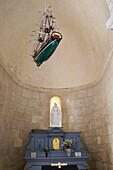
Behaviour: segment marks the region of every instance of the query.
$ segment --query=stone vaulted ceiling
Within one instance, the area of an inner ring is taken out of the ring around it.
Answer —
[[[113,38],[113,31],[106,28],[106,23],[109,17],[109,12],[107,4],[105,0],[39,0],[2,0],[0,3],[0,51],[1,57],[6,64],[18,79],[27,84],[32,85],[37,87],[54,88],[66,88],[83,86],[93,82],[99,79],[102,75],[104,71],[112,50]],[[37,67],[32,58],[29,54],[33,54],[34,44],[29,42],[32,38],[30,35],[32,34],[32,30],[37,30],[38,28],[36,24],[39,24],[45,7],[45,1],[47,8],[51,4],[57,23],[58,27],[63,36],[63,38],[57,49],[50,59],[39,67]],[[42,13],[38,12],[41,11]]]

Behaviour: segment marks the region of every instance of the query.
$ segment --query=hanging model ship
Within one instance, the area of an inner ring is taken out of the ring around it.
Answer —
[[[61,42],[62,36],[58,31],[57,32],[55,27],[56,23],[54,15],[53,17],[53,13],[50,6],[45,12],[44,11],[42,22],[41,20],[40,28],[38,36],[38,38],[36,46],[34,50],[34,54],[32,56],[34,60],[34,61],[37,65],[38,67],[44,62],[48,60],[54,52],[59,44],[60,40]]]

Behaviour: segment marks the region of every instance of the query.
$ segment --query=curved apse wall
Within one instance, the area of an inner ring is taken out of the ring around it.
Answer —
[[[35,128],[40,129],[47,129],[49,126],[50,99],[54,96],[57,96],[61,98],[62,105],[63,127],[65,131],[81,131],[81,139],[87,151],[91,154],[91,158],[89,164],[92,170],[113,169],[113,148],[112,144],[113,134],[113,87],[112,88],[113,80],[113,59],[111,59],[110,63],[101,81],[94,85],[80,89],[73,88],[67,89],[53,89],[35,88],[26,86],[17,80],[8,70],[3,62],[0,63],[0,115],[1,113],[0,122],[1,127],[0,130],[0,139],[1,143],[0,148],[0,164],[1,170],[23,170],[25,163],[23,158],[26,147],[29,141],[29,134],[30,130]]]

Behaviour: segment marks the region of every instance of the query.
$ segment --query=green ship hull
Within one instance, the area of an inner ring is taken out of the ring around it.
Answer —
[[[36,59],[35,57],[34,62],[36,62],[37,66],[39,67],[43,62],[48,60],[56,49],[59,43],[58,42],[56,38],[55,40],[51,41],[38,55],[37,53]]]

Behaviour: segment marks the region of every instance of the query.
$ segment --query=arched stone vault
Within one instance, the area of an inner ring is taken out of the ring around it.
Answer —
[[[88,1],[80,0],[64,0],[60,1],[54,0],[46,0],[46,6],[51,5],[57,22],[58,27],[63,36],[63,38],[60,44],[55,52],[50,59],[38,68],[33,61],[31,56],[28,55],[32,53],[34,48],[34,44],[28,42],[32,39],[31,35],[33,30],[39,29],[36,24],[39,24],[41,19],[42,14],[39,11],[43,12],[45,7],[45,1],[35,0],[28,0],[22,1],[18,0],[14,1],[10,0],[0,1],[0,31],[1,35],[0,40],[0,50],[6,63],[14,73],[19,80],[27,84],[40,87],[51,88],[66,88],[83,86],[93,82],[100,78],[103,74],[105,65],[109,59],[109,55],[112,49],[113,39],[113,32],[106,28],[106,22],[109,16],[109,10],[107,4],[105,0],[100,1],[96,0],[86,0]]]

